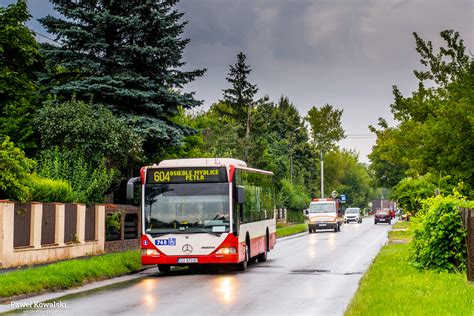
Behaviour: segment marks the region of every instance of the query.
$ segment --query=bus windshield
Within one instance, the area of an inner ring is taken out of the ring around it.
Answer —
[[[172,233],[213,233],[217,234],[229,232],[230,224],[229,199],[229,187],[228,183],[183,183],[179,184],[149,184],[145,185],[145,203],[144,208],[145,214],[145,233],[153,236]]]
[[[328,202],[324,203],[312,203],[310,204],[309,213],[327,213],[336,212],[335,203],[333,202]]]

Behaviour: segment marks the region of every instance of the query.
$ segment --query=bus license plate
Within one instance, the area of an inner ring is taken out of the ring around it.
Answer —
[[[198,263],[198,258],[178,258],[178,263]]]
[[[318,225],[322,227],[326,226],[326,224],[324,223],[321,224]]]

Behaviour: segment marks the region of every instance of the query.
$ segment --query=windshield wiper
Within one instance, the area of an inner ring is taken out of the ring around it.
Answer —
[[[173,231],[166,231],[164,232],[146,232],[146,233],[151,235],[154,238],[164,235],[176,233]]]
[[[222,232],[213,232],[203,228],[201,228],[192,227],[185,230],[179,232],[185,233],[189,232],[198,233],[206,233],[217,236],[221,236]]]

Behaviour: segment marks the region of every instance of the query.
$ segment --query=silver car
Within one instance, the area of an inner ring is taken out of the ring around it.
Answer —
[[[344,219],[346,223],[348,223],[352,221],[359,223],[362,223],[362,218],[360,212],[360,208],[355,208],[350,207],[352,208],[347,208],[345,211]]]

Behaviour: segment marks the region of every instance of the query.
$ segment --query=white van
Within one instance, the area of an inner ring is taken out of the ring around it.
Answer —
[[[306,211],[306,215],[308,218],[308,229],[309,233],[316,232],[316,229],[332,229],[336,232],[339,232],[344,220],[342,214],[341,206],[340,201],[336,199],[327,198],[325,199],[313,199],[310,203],[309,207]]]

